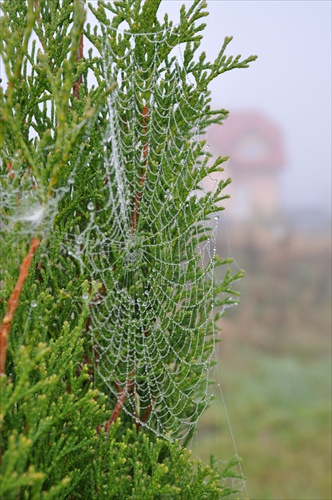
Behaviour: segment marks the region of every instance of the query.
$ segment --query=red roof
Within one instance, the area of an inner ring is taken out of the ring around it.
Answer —
[[[257,112],[242,112],[240,113],[231,113],[222,126],[213,124],[209,128],[207,134],[208,143],[213,154],[224,156],[230,156],[230,161],[231,165],[237,168],[252,169],[281,168],[285,163],[285,156],[282,135],[279,128],[266,117]]]

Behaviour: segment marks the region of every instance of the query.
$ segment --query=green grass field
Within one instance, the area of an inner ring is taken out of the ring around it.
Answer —
[[[301,257],[295,249],[283,249],[273,257],[269,252],[258,263],[243,255],[242,260],[248,272],[241,285],[242,303],[238,308],[230,310],[222,322],[222,342],[218,347],[219,366],[215,374],[221,385],[233,432],[247,482],[248,495],[250,499],[327,500],[332,499],[331,488],[331,320],[330,293],[329,251],[327,246],[318,252],[316,248]],[[224,460],[234,455],[234,448],[221,395],[216,387],[216,399],[200,421],[197,435],[192,445],[194,455],[208,463],[211,452]],[[242,491],[238,498],[247,498],[246,492]]]

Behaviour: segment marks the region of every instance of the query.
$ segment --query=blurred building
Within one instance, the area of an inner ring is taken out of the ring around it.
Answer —
[[[231,113],[222,127],[214,124],[209,127],[207,138],[211,153],[215,156],[229,156],[230,159],[226,167],[226,176],[232,178],[233,182],[228,188],[227,193],[231,195],[231,200],[226,205],[228,216],[237,220],[273,220],[281,210],[281,198],[279,189],[279,175],[285,163],[285,152],[281,133],[278,127],[265,116],[257,112],[243,112],[239,113]],[[219,182],[223,174],[213,176]]]

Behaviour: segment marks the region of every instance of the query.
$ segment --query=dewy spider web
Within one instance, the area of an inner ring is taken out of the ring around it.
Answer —
[[[187,73],[177,38],[180,33],[170,30],[146,35],[115,32],[103,26],[105,44],[101,49],[102,76],[108,88],[117,87],[109,93],[106,107],[100,112],[100,122],[105,127],[98,130],[103,142],[102,152],[89,151],[89,136],[96,128],[94,120],[87,124],[79,152],[66,185],[56,188],[51,198],[46,196],[43,188],[30,173],[20,175],[20,165],[15,166],[15,158],[7,158],[14,171],[4,173],[3,206],[7,215],[2,226],[8,245],[24,247],[37,230],[45,243],[51,232],[60,202],[68,197],[75,202],[76,178],[82,168],[89,172],[89,161],[97,163],[96,175],[99,179],[99,193],[85,201],[88,222],[85,228],[76,231],[73,225],[63,239],[62,247],[67,246],[68,254],[79,261],[82,272],[101,287],[94,296],[83,295],[83,300],[89,301],[90,311],[89,330],[94,346],[96,370],[103,384],[110,391],[115,402],[114,417],[123,410],[139,424],[169,438],[186,436],[193,428],[209,402],[209,370],[214,349],[214,259],[218,221],[210,218],[214,208],[214,194],[204,191],[202,182],[209,174],[209,155],[201,143],[205,127],[204,123],[206,96],[197,89]],[[23,249],[13,260],[20,262],[24,253]],[[194,95],[196,99],[195,109],[190,103]],[[78,209],[81,213],[84,209],[81,203]]]
[[[118,411],[124,410],[135,422],[169,438],[186,436],[195,425],[209,402],[209,370],[214,349],[213,302],[214,295],[213,276],[217,223],[209,218],[213,195],[203,191],[202,181],[208,174],[208,155],[200,141],[204,128],[201,117],[204,109],[203,95],[198,109],[191,108],[189,88],[193,93],[193,84],[188,80],[180,51],[173,51],[164,61],[163,54],[171,33],[142,34],[116,33],[103,27],[105,44],[102,50],[103,75],[108,86],[117,83],[116,89],[110,93],[104,115],[107,124],[98,174],[104,179],[96,200],[86,200],[91,219],[69,250],[89,273],[92,280],[100,284],[100,291],[92,298],[89,330],[93,340],[97,371],[103,382],[115,397]]]

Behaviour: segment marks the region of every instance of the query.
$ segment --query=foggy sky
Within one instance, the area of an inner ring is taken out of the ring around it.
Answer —
[[[282,193],[285,208],[317,208],[330,213],[331,181],[331,2],[315,0],[298,1],[244,0],[208,0],[208,8],[210,15],[206,20],[207,25],[202,46],[210,59],[216,57],[225,36],[231,35],[235,37],[228,48],[228,55],[246,55],[257,54],[258,58],[249,69],[235,70],[220,76],[211,86],[214,106],[234,111],[260,111],[280,127],[284,135],[287,163],[282,174]],[[188,7],[191,1],[163,0],[161,10],[168,13],[175,20],[180,7],[184,2]]]

